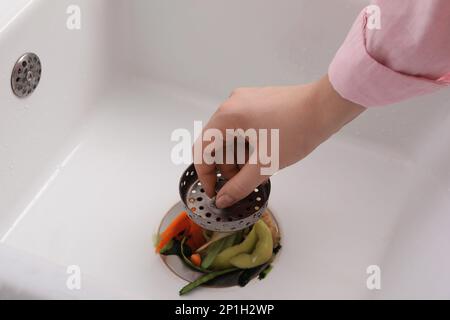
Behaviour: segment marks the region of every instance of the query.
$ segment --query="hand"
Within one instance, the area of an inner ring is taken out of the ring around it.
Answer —
[[[281,169],[300,161],[322,143],[365,110],[365,108],[341,97],[330,84],[327,75],[320,80],[311,84],[294,86],[253,88],[244,88],[236,89],[229,98],[219,107],[203,130],[213,128],[218,129],[225,135],[225,129],[279,129],[279,165]],[[220,171],[225,178],[230,180],[220,190],[216,196],[216,205],[221,209],[229,206],[249,195],[254,189],[268,178],[259,171],[264,166],[259,161],[255,164],[246,163],[243,167],[233,164],[207,164],[203,162],[195,165],[199,178],[209,197],[215,196],[216,168]],[[204,147],[208,144],[199,140],[195,143],[201,143]]]

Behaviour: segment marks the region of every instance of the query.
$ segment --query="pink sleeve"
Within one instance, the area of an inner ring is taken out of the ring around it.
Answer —
[[[361,12],[329,67],[329,77],[333,86],[342,97],[366,107],[387,105],[420,95],[433,92],[450,84],[450,0],[405,1],[391,0],[372,1],[379,9],[380,24],[378,28],[368,28],[368,20],[373,18],[367,8]]]

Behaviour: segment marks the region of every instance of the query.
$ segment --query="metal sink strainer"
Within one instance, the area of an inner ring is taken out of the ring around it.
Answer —
[[[207,196],[198,178],[194,165],[192,163],[185,171],[180,179],[179,192],[189,217],[197,224],[203,228],[209,230],[223,232],[234,232],[250,226],[257,222],[265,211],[267,207],[270,190],[270,180],[256,188],[250,195],[228,208],[220,209],[215,206],[215,199]],[[216,192],[225,184],[226,180],[222,177],[220,173],[217,173]]]

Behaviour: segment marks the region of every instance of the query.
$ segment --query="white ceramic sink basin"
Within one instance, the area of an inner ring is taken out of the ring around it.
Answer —
[[[364,2],[351,0],[333,4],[329,1],[284,0],[151,1],[143,0],[44,0],[24,1],[2,0],[0,15],[0,298],[136,298],[153,299],[178,298],[178,291],[185,283],[167,270],[152,249],[152,237],[165,213],[178,200],[178,179],[185,167],[171,164],[171,131],[177,128],[193,129],[193,120],[206,120],[234,87],[302,83],[314,80],[326,72],[328,64]],[[449,90],[398,105],[368,111],[305,160],[273,177],[270,205],[282,228],[283,249],[270,276],[263,281],[254,281],[245,288],[200,289],[187,297],[196,299],[403,298],[450,298],[450,159],[450,94]],[[25,99],[17,99],[10,90],[10,74],[16,59],[26,52],[37,53],[42,61],[42,79],[36,91]],[[381,290],[370,291],[366,286],[366,268],[377,264],[381,269]],[[78,265],[82,273],[82,290],[68,290],[66,267]],[[78,5],[81,11],[81,30],[69,30],[66,26],[68,5]]]

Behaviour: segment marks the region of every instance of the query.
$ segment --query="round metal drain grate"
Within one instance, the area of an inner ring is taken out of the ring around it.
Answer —
[[[252,193],[242,200],[228,208],[220,209],[215,206],[215,199],[207,196],[197,176],[193,163],[186,170],[181,177],[180,181],[179,190],[181,199],[184,203],[189,216],[195,223],[208,230],[223,232],[234,232],[250,226],[257,222],[266,210],[270,193],[270,180],[254,189]],[[216,192],[225,184],[226,180],[222,176],[217,172]]]
[[[42,70],[41,63],[39,58],[36,54],[32,53],[26,53],[19,58],[14,66],[11,77],[11,83],[12,89],[14,93],[17,97],[23,98],[28,96],[34,92],[38,85],[40,81]]]

